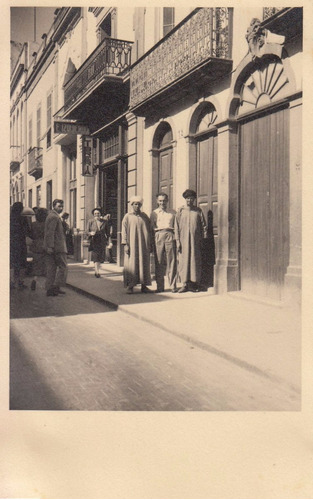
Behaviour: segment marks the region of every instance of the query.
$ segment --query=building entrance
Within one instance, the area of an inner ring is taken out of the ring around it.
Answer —
[[[116,258],[117,240],[118,207],[118,168],[117,163],[115,163],[105,167],[100,167],[99,172],[99,204],[106,214],[110,214],[112,222],[113,228],[113,234],[112,238],[113,242],[113,257]]]
[[[241,123],[240,128],[240,271],[241,291],[280,300],[289,257],[289,109],[284,109],[279,111],[265,114]]]

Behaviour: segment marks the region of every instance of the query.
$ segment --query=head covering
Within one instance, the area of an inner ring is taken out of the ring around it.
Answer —
[[[69,213],[65,212],[64,212],[61,217],[64,219],[68,218],[69,217]]]
[[[131,205],[136,202],[138,202],[142,205],[143,204],[143,200],[141,196],[137,195],[135,195],[130,198],[130,205]]]
[[[33,209],[29,207],[24,207],[21,214],[23,216],[31,216],[35,215],[35,213]]]
[[[189,197],[191,197],[196,198],[197,196],[195,191],[190,189],[186,189],[182,195],[185,199]]]

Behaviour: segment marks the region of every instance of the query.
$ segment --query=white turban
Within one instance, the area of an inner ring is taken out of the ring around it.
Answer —
[[[143,202],[143,200],[139,195],[135,195],[131,197],[130,200],[130,205],[131,205],[136,202],[139,202],[142,206]]]

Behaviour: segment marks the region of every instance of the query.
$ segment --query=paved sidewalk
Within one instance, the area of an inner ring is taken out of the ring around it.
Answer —
[[[215,296],[212,288],[208,292],[177,294],[173,294],[169,291],[159,294],[141,294],[139,286],[135,288],[134,295],[126,295],[122,280],[122,269],[114,264],[102,264],[101,269],[101,279],[95,279],[93,265],[71,263],[69,267],[68,285],[78,291],[103,302],[110,306],[163,329],[201,348],[217,355],[251,372],[286,385],[300,393],[301,377],[301,324],[300,313],[271,304],[247,299],[239,292]],[[155,290],[156,285],[154,280],[151,289]]]

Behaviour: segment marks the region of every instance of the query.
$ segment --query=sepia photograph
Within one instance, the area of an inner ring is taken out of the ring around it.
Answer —
[[[87,1],[65,7],[59,2],[5,1],[0,5],[1,25],[0,46],[3,173],[0,187],[3,225],[0,357],[0,498],[312,498],[313,393],[312,388],[312,271],[313,228],[311,218],[313,180],[312,159],[312,31],[313,7],[310,2],[284,7],[268,6],[258,1],[196,5],[185,1],[135,3],[119,0],[112,6],[91,7]]]
[[[159,411],[299,411],[301,407],[301,227],[302,7],[162,7],[155,5],[147,7],[11,7],[10,147],[10,410]]]

